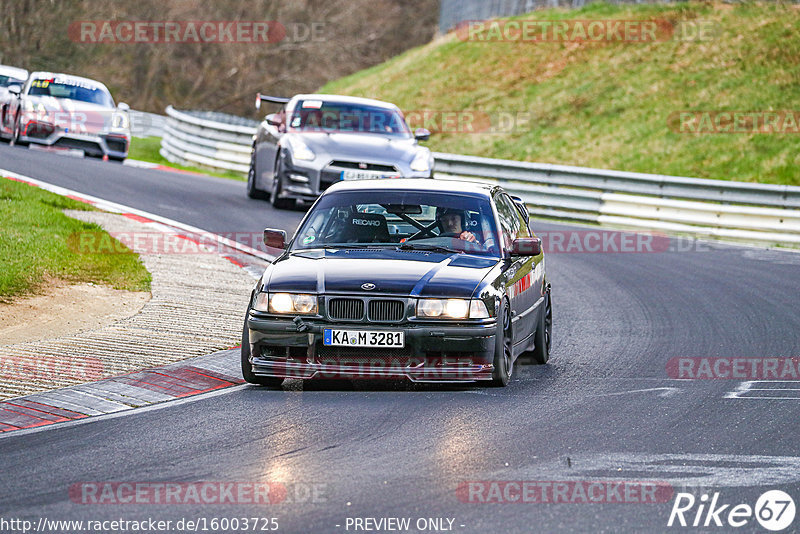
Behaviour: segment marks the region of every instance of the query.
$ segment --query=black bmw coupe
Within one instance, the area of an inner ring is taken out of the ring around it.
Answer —
[[[278,388],[285,378],[407,378],[416,382],[477,382],[506,386],[518,356],[542,365],[549,360],[552,326],[552,304],[541,241],[530,231],[527,208],[498,186],[447,180],[394,179],[336,183],[325,191],[305,216],[289,243],[284,231],[265,229],[265,245],[283,250],[255,286],[245,318],[241,356],[243,376],[247,382]]]

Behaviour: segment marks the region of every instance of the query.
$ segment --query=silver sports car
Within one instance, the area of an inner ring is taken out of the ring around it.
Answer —
[[[42,72],[33,72],[23,86],[12,84],[7,88],[11,96],[0,124],[0,136],[10,138],[13,143],[24,145],[32,143],[60,148],[81,150],[85,155],[120,160],[127,156],[131,139],[128,111],[130,107],[126,103],[115,104],[108,89],[102,83],[89,79],[71,75]]]
[[[250,198],[269,198],[275,208],[291,208],[297,200],[313,201],[328,187],[337,181],[387,178],[431,178],[434,163],[431,151],[417,143],[429,139],[430,132],[420,128],[412,134],[399,108],[392,104],[372,99],[320,94],[305,94],[287,98],[263,96],[258,94],[255,107],[260,108],[262,101],[283,106],[281,111],[266,116],[254,137],[247,189]]]

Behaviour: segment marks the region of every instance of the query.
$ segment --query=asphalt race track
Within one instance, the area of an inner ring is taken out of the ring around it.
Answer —
[[[280,532],[357,532],[356,518],[411,518],[412,531],[497,532],[595,531],[600,532],[766,532],[753,517],[741,528],[710,526],[703,528],[666,527],[677,493],[718,495],[718,504],[755,506],[759,495],[772,488],[800,496],[800,395],[790,383],[748,383],[744,380],[675,380],[667,373],[667,362],[674,357],[800,357],[800,253],[672,240],[670,253],[550,253],[546,263],[554,300],[554,348],[548,366],[516,366],[510,385],[503,389],[365,381],[302,384],[291,380],[280,392],[245,386],[122,415],[0,438],[0,498],[2,517],[96,520],[190,520],[220,518],[277,518]],[[246,199],[244,182],[141,169],[0,145],[0,168],[188,223],[213,232],[260,232],[266,225],[293,230],[303,213],[272,210],[267,202]],[[286,500],[277,504],[83,504],[69,489],[83,482],[198,482],[279,482],[286,488]],[[472,503],[458,488],[471,481],[651,481],[671,488],[664,502],[596,502]],[[548,232],[586,229],[535,221],[534,229]],[[685,517],[694,521],[697,505]]]

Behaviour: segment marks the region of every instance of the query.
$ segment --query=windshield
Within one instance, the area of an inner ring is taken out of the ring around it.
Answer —
[[[0,74],[0,87],[7,87],[13,84],[18,84],[20,85],[24,84],[24,80],[17,79],[11,76],[5,75]]]
[[[378,133],[391,136],[410,137],[410,131],[401,114],[395,110],[381,107],[338,102],[325,102],[318,100],[300,100],[296,105],[289,121],[289,130],[306,132],[313,131],[329,133],[333,132],[364,133]]]
[[[317,248],[397,248],[405,250],[423,250],[472,254],[499,257],[495,220],[490,202],[485,198],[429,192],[375,191],[360,191],[329,194],[320,199],[298,231],[292,247],[293,251]]]
[[[32,81],[28,93],[29,95],[40,96],[49,96],[57,98],[69,99],[96,104],[106,107],[114,107],[113,100],[108,92],[101,88],[91,84],[77,80],[54,78],[47,79],[37,79]]]

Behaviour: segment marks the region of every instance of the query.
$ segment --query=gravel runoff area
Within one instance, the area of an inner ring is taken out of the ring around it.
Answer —
[[[130,244],[152,276],[151,299],[138,314],[102,327],[59,338],[0,346],[0,400],[73,385],[169,363],[233,347],[240,343],[244,315],[251,290],[255,282],[253,275],[215,252],[163,254],[137,248],[135,241]],[[75,218],[99,224],[110,233],[120,232],[153,235],[164,232],[164,228],[117,214],[67,210],[65,214]]]

